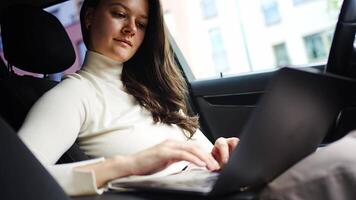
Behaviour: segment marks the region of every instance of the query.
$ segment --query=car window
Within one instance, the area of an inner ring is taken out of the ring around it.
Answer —
[[[285,66],[299,66],[323,64],[326,62],[339,12],[342,1],[338,0],[222,0],[162,0],[167,27],[184,56],[196,79],[202,79],[263,71]]]
[[[210,0],[161,0],[163,5],[165,20],[169,31],[191,70],[195,79],[203,79],[221,77],[275,69],[282,66],[300,66],[322,64],[326,62],[342,0]],[[75,72],[80,68],[86,50],[81,37],[79,18],[79,12],[82,0],[71,0],[45,9],[56,16],[62,23],[66,29],[75,47],[77,58],[73,66],[63,73],[55,75],[59,77],[65,74]],[[19,74],[27,73],[15,68],[15,72]],[[0,44],[0,55],[2,55],[2,48]]]

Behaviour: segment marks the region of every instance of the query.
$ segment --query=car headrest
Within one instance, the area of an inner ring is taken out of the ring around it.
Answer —
[[[40,8],[28,5],[16,5],[8,8],[1,17],[1,33],[3,45],[4,56],[8,62],[20,69],[34,73],[49,74],[61,72],[69,68],[74,62],[76,57],[74,49],[69,37],[62,25],[56,17]]]

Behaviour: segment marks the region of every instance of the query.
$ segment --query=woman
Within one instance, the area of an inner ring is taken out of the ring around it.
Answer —
[[[188,116],[185,103],[186,91],[183,79],[174,65],[164,28],[161,6],[159,0],[84,0],[81,12],[81,21],[83,38],[88,50],[81,70],[77,73],[70,75],[56,87],[44,95],[32,108],[19,132],[19,136],[51,173],[69,195],[80,195],[103,192],[99,189],[112,179],[133,175],[144,175],[166,170],[160,173],[176,172],[186,168],[187,163],[212,170],[217,170],[227,162],[230,152],[237,144],[238,138],[219,138],[213,146],[199,130],[197,118]],[[76,140],[86,154],[99,159],[63,165],[54,165],[59,158]]]

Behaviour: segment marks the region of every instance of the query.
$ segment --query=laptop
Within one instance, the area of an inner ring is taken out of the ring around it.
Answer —
[[[245,191],[252,191],[262,187],[302,159],[316,150],[323,139],[334,127],[338,114],[343,106],[347,88],[354,85],[353,81],[333,75],[324,74],[319,72],[313,72],[290,68],[283,68],[276,71],[267,87],[267,91],[260,101],[244,128],[238,145],[232,153],[228,162],[220,172],[210,172],[206,170],[192,170],[161,177],[139,178],[134,179],[124,178],[111,181],[108,186],[112,190],[121,190],[126,189],[144,191],[181,192],[205,195],[220,195]]]

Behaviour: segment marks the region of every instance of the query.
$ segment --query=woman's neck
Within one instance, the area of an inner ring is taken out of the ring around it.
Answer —
[[[86,55],[82,66],[83,70],[88,71],[94,74],[99,77],[108,81],[115,80],[120,80],[123,66],[123,64],[106,56],[96,52],[88,50],[86,53]]]

